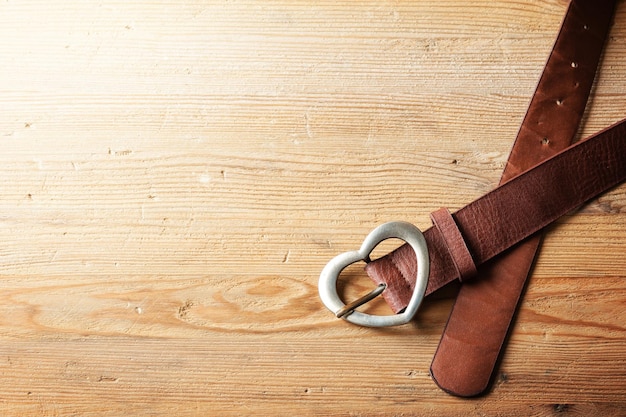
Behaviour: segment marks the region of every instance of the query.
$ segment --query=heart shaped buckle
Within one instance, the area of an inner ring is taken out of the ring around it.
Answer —
[[[390,222],[381,225],[374,229],[364,240],[359,250],[342,253],[331,260],[322,270],[318,284],[320,297],[325,306],[338,317],[354,324],[371,327],[383,327],[401,325],[409,322],[416,313],[424,297],[429,274],[429,260],[426,240],[420,230],[412,224],[405,222]],[[381,242],[390,238],[398,238],[409,244],[415,252],[418,266],[414,291],[407,307],[402,313],[391,315],[373,315],[356,311],[357,307],[371,300],[384,291],[385,286],[382,284],[370,293],[349,304],[345,304],[337,294],[337,281],[340,274],[345,268],[354,263],[361,261],[369,262],[372,250]]]

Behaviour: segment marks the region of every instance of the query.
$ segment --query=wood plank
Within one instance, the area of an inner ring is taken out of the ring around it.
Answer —
[[[0,240],[0,376],[0,415],[12,416],[317,415],[353,416],[440,415],[626,415],[626,377],[626,188],[623,184],[551,226],[524,297],[491,391],[484,398],[458,399],[439,391],[427,373],[453,300],[454,287],[427,301],[411,325],[385,330],[358,328],[335,319],[319,302],[316,285],[319,271],[333,255],[354,248],[377,223],[401,219],[429,228],[429,212],[442,206],[458,209],[495,186],[565,10],[567,2],[547,0],[483,1],[225,1],[3,2],[0,6],[0,143]],[[581,138],[626,117],[626,6],[621,2],[580,134]],[[343,290],[349,298],[370,287],[356,267],[346,272],[356,282]],[[369,308],[377,313],[387,311],[379,300]]]

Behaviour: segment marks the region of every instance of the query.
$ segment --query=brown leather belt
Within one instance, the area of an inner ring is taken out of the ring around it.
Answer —
[[[387,255],[367,264],[366,269],[371,278],[387,288],[383,293],[394,311],[401,312],[408,307],[418,287],[424,286],[423,297],[454,281],[470,278],[467,273],[534,234],[575,208],[626,180],[626,119],[595,135],[573,145],[503,184],[451,215],[446,209],[437,210],[432,217],[436,226],[424,231],[423,238],[415,237],[416,244],[404,245]],[[370,250],[381,240],[392,237],[410,240],[415,229],[397,235],[395,230],[376,232],[359,251],[345,253],[331,260],[320,275],[320,294],[325,304],[336,313],[346,305],[330,297],[327,291],[335,285],[339,273],[350,264],[362,259],[367,261]],[[362,323],[351,318],[366,315],[351,310],[342,316],[358,324],[378,326],[377,323]],[[427,284],[416,281],[424,267],[428,269]],[[473,265],[469,268],[460,267],[469,259]],[[409,318],[392,324],[408,323]],[[422,248],[427,248],[427,256],[421,253]],[[426,260],[418,268],[418,259]],[[401,231],[405,224],[398,224]]]
[[[469,396],[478,394],[486,388],[540,241],[538,231],[564,214],[626,179],[626,120],[564,151],[574,137],[584,110],[614,8],[614,1],[588,1],[572,0],[558,37],[516,140],[499,187],[452,215],[445,208],[430,215],[435,226],[424,233],[430,268],[427,281],[418,279],[428,263],[423,261],[417,266],[421,248],[419,240],[400,225],[387,226],[366,241],[360,251],[342,255],[331,261],[320,277],[320,296],[329,308],[348,320],[376,326],[367,315],[353,310],[365,299],[345,306],[333,291],[330,297],[326,290],[335,285],[337,276],[346,264],[362,259],[368,260],[368,253],[379,240],[389,237],[407,238],[416,241],[366,265],[366,269],[393,310],[402,313],[399,321],[392,317],[381,322],[397,324],[416,312],[420,298],[457,279],[464,282],[478,274],[481,278],[462,286],[431,367],[432,376],[441,388],[456,395]],[[549,157],[545,162],[530,168]]]
[[[437,210],[432,216],[435,226],[424,232],[430,263],[430,270],[425,296],[453,281],[471,278],[467,273],[539,231],[554,221],[593,198],[626,180],[626,119],[593,136],[581,141],[503,184],[480,198],[451,214],[445,209]],[[367,264],[366,269],[371,278],[380,284],[386,284],[387,301],[396,312],[403,310],[408,304],[407,294],[412,294],[418,267],[414,250],[408,245],[404,245],[389,254]],[[470,268],[460,268],[469,258],[473,264]]]
[[[569,146],[573,141],[583,115],[615,6],[615,1],[573,0],[568,7],[558,35],[520,129],[501,179],[502,183],[551,155]],[[479,270],[477,280],[461,286],[431,365],[431,375],[439,387],[450,393],[461,396],[474,396],[486,390],[498,359],[528,276],[542,240],[542,233],[538,233]]]

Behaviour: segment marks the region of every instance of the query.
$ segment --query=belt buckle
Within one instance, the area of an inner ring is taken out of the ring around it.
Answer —
[[[415,315],[424,297],[429,275],[429,260],[427,244],[422,232],[415,226],[406,222],[389,222],[379,226],[367,235],[359,250],[342,253],[331,260],[323,269],[320,275],[318,286],[320,298],[325,306],[338,317],[354,324],[370,327],[382,327],[402,325],[408,323]],[[415,287],[409,303],[403,312],[391,315],[372,315],[354,310],[359,306],[363,305],[382,293],[385,288],[385,284],[380,285],[370,293],[346,305],[337,294],[337,281],[340,274],[346,267],[360,261],[369,262],[372,250],[381,242],[390,238],[398,238],[409,244],[415,252],[418,264]]]

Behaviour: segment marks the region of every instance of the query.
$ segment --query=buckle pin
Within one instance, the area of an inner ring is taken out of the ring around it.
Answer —
[[[357,308],[367,303],[382,294],[386,287],[385,283],[380,284],[373,290],[361,297],[345,305],[345,306],[335,313],[336,317],[340,318],[353,312]]]

